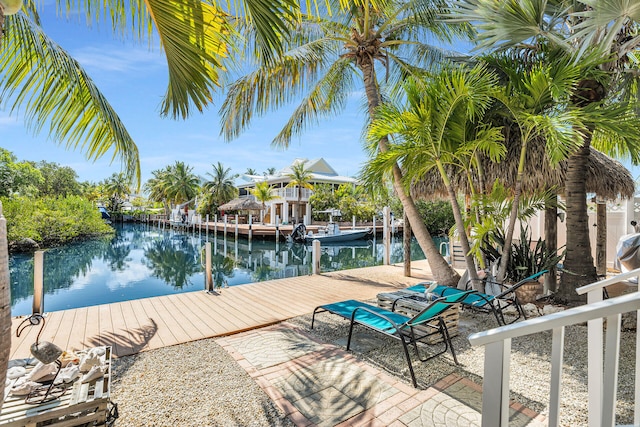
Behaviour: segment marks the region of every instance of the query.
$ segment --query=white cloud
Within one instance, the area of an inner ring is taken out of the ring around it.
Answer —
[[[121,48],[110,46],[106,47],[89,46],[78,49],[73,52],[73,56],[84,68],[110,72],[123,73],[143,71],[148,72],[150,67],[161,67],[164,63],[164,58],[159,50],[151,51],[141,48],[122,45]]]

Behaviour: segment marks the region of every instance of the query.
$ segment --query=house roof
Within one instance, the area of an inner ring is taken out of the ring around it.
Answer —
[[[254,187],[256,182],[267,181],[270,185],[282,183],[287,183],[291,180],[288,175],[292,173],[292,167],[298,164],[304,163],[306,167],[311,173],[311,181],[341,184],[346,183],[354,184],[358,181],[353,178],[339,175],[323,158],[310,160],[301,158],[296,158],[290,165],[285,167],[273,175],[264,176],[262,175],[244,175],[243,179],[249,182],[238,185],[238,188]]]

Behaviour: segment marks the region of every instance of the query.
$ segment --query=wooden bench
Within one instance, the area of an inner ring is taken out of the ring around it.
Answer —
[[[107,405],[109,401],[111,376],[111,347],[107,346],[105,349],[104,360],[107,370],[104,376],[95,380],[82,384],[77,380],[68,388],[60,398],[41,404],[26,404],[24,397],[10,395],[9,391],[16,380],[11,381],[9,385],[4,388],[5,400],[0,413],[0,427],[38,427],[42,426],[65,427],[81,426],[91,422],[98,426],[106,424],[107,414]]]

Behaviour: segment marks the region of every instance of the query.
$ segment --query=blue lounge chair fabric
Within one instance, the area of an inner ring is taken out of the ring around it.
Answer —
[[[349,333],[347,343],[347,350],[350,350],[354,325],[357,324],[400,340],[403,346],[404,353],[408,364],[413,386],[418,387],[408,349],[408,345],[413,345],[418,359],[423,362],[444,353],[449,349],[456,364],[458,363],[446,325],[441,315],[453,305],[476,291],[470,290],[440,298],[432,302],[419,313],[412,318],[377,306],[353,300],[349,300],[335,303],[322,305],[315,308],[313,312],[311,327],[313,329],[316,314],[322,312],[328,312],[344,318],[350,321]],[[440,334],[443,339],[442,343],[444,348],[440,351],[427,357],[421,357],[417,343],[435,334]]]
[[[509,286],[507,285],[497,284],[503,290],[499,294],[493,295],[477,292],[466,296],[460,303],[463,307],[467,307],[478,311],[491,312],[495,317],[499,325],[506,325],[503,310],[510,306],[515,306],[518,315],[509,323],[513,323],[522,317],[526,320],[526,315],[517,297],[516,290],[526,283],[536,281],[544,274],[549,271],[543,270]],[[447,286],[440,285],[430,292],[441,297],[446,296],[455,295],[466,291]],[[405,290],[421,293],[433,282],[424,282],[408,288]],[[470,281],[466,285],[470,287]]]

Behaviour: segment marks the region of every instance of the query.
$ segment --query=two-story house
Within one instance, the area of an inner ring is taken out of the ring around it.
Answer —
[[[275,199],[267,203],[264,222],[269,224],[284,223],[290,223],[301,217],[306,225],[311,224],[311,209],[309,203],[309,198],[313,191],[308,189],[295,187],[286,187],[292,181],[289,176],[292,172],[292,167],[300,163],[304,163],[306,169],[311,172],[310,183],[314,186],[318,184],[330,184],[336,188],[342,184],[349,184],[356,185],[356,179],[339,175],[322,157],[314,160],[302,159],[295,159],[290,166],[284,168],[273,175],[244,175],[242,178],[250,182],[238,185],[240,197],[252,197],[250,190],[255,187],[257,182],[266,181],[274,190]],[[298,205],[298,195],[300,191],[300,205]]]

